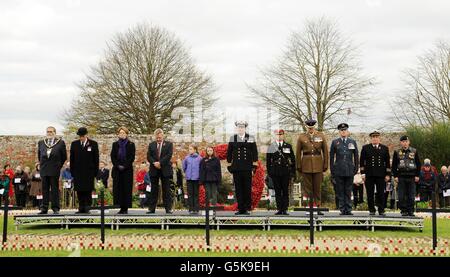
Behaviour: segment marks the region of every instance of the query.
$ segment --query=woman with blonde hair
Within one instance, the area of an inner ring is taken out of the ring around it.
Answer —
[[[119,214],[127,214],[129,209],[132,205],[133,172],[133,163],[135,159],[135,144],[128,139],[129,130],[125,127],[120,127],[117,132],[118,136],[118,140],[113,143],[111,153],[110,155],[113,166],[112,172],[113,184],[114,205],[119,205],[120,209]]]

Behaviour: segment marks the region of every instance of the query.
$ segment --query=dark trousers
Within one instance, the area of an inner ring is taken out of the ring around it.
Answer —
[[[189,211],[199,212],[199,181],[197,180],[187,180],[188,198],[188,203]]]
[[[413,213],[414,209],[415,199],[415,193],[416,187],[414,177],[399,177],[398,180],[398,191],[399,209],[400,209],[402,213]]]
[[[92,202],[92,191],[77,191],[77,195],[79,204],[79,211],[82,212],[89,212]]]
[[[210,205],[214,206],[217,204],[218,186],[217,182],[205,182],[204,187],[205,185],[206,196],[209,200]]]
[[[60,206],[59,185],[58,176],[43,176],[42,179],[42,189],[43,199],[42,203],[41,210],[46,211],[48,210],[49,206],[50,196],[49,198],[51,192],[51,198],[52,210],[54,211],[58,211],[60,210]]]
[[[288,175],[284,175],[280,176],[269,176],[272,180],[274,185],[276,201],[277,209],[279,211],[287,211],[289,203],[289,184],[290,176]]]
[[[431,190],[427,188],[421,188],[423,187],[419,188],[420,200],[422,202],[424,202],[431,201],[432,190]]]
[[[236,196],[238,204],[238,210],[241,212],[251,211],[251,198],[252,176],[252,171],[238,171],[233,173],[233,180],[235,188]]]
[[[118,172],[113,181],[113,185],[115,190],[116,190],[116,198],[117,204],[119,204],[121,212],[122,211],[127,211],[132,205],[132,187],[133,189],[132,179],[126,177],[130,174],[128,173],[122,172]]]
[[[338,209],[339,209],[339,203],[338,192],[336,186],[336,181],[334,181],[336,180],[332,181],[333,189],[335,193],[335,208]]]
[[[375,196],[376,198],[376,204],[378,208],[378,213],[383,213],[384,211],[385,204],[384,203],[384,192],[386,184],[384,178],[386,177],[370,176],[366,176],[366,180],[365,183],[368,203],[369,211],[373,213],[376,211],[375,208]],[[375,193],[375,187],[376,189],[376,196]]]
[[[25,192],[19,192],[15,194],[16,201],[16,205],[19,207],[23,207],[24,208],[26,207],[26,203],[27,195]]]
[[[336,176],[335,178],[336,184],[337,194],[339,202],[339,209],[342,213],[346,213],[351,212],[352,208],[351,196],[353,185],[354,176]]]
[[[443,192],[439,193],[439,207],[442,208],[443,208],[450,205],[450,197],[445,197],[443,196]]]
[[[172,194],[170,188],[170,177],[163,177],[159,169],[158,175],[156,176],[151,176],[151,188],[149,206],[149,211],[155,211],[158,199],[159,191],[159,180],[161,180],[162,189],[164,206],[166,211],[167,212],[171,210],[172,206]]]
[[[363,196],[364,190],[364,186],[361,184],[357,185],[355,184],[353,184],[353,204],[356,209],[357,205],[364,202]]]

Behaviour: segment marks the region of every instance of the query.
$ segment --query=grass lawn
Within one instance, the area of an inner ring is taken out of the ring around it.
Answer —
[[[149,228],[132,228],[124,227],[119,230],[112,230],[106,227],[106,243],[120,239],[126,240],[138,236],[147,236],[152,238],[154,248],[149,250],[143,249],[121,249],[115,248],[102,250],[90,249],[81,249],[80,256],[93,257],[217,257],[279,257],[288,256],[292,257],[323,256],[367,256],[367,253],[359,251],[351,251],[344,253],[331,253],[324,251],[317,252],[299,251],[295,252],[275,251],[256,249],[249,251],[214,251],[209,252],[201,251],[161,251],[155,247],[157,242],[170,239],[176,241],[192,237],[194,241],[202,243],[205,231],[201,227],[188,229],[179,227],[168,230],[162,230],[156,226]],[[346,241],[359,240],[364,241],[377,240],[383,248],[388,246],[392,247],[393,242],[389,245],[388,239],[408,239],[410,245],[401,247],[413,247],[414,253],[418,254],[418,245],[414,249],[414,239],[421,240],[422,245],[431,246],[431,219],[427,218],[424,222],[423,232],[413,229],[378,228],[374,232],[361,228],[349,229],[325,228],[320,232],[315,232],[317,241],[336,239],[344,239],[344,246]],[[259,228],[246,229],[224,228],[220,230],[211,230],[213,246],[226,242],[228,237],[232,237],[235,243],[239,243],[240,239],[251,241],[255,237],[260,238],[255,240],[261,245],[261,237],[271,239],[275,241],[294,241],[298,238],[308,242],[309,230],[305,228],[274,228],[270,231],[264,231]],[[33,240],[33,236],[40,237],[52,236],[77,238],[78,236],[99,241],[100,231],[98,227],[77,227],[66,230],[58,227],[22,226],[19,230],[15,230],[13,219],[9,218],[8,228],[10,239],[14,238],[19,241],[29,235],[28,240]],[[30,257],[67,257],[72,252],[59,249],[53,250],[26,250],[0,251],[0,257],[15,257],[19,256]],[[450,237],[450,219],[438,218],[438,238],[449,241]],[[393,254],[391,249],[380,254],[384,256],[415,256],[402,250]],[[440,247],[447,247],[446,253],[450,252],[447,245],[440,244]],[[0,218],[0,226],[3,226],[3,220]]]

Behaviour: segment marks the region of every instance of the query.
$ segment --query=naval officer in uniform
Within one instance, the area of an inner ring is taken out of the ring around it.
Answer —
[[[358,150],[356,141],[349,137],[348,124],[346,123],[342,123],[338,125],[340,137],[332,141],[330,148],[330,169],[332,178],[335,180],[339,209],[342,215],[352,215],[352,207],[351,196],[353,185],[353,180],[359,168],[359,163]]]
[[[305,183],[305,190],[308,196],[311,197],[315,205],[320,206],[321,198],[321,186],[323,179],[323,173],[327,171],[328,167],[329,154],[326,139],[324,134],[315,129],[317,121],[312,119],[305,121],[307,132],[300,134],[297,141],[296,156],[296,164],[297,170],[302,176]],[[317,214],[323,214],[320,210]]]
[[[250,215],[249,211],[251,210],[251,198],[252,178],[257,166],[258,154],[255,137],[249,135],[246,131],[248,124],[246,121],[236,121],[235,125],[237,129],[237,133],[230,137],[227,150],[227,159],[229,172],[232,173],[238,205],[238,211],[235,215]]]
[[[296,170],[295,163],[295,155],[291,144],[284,141],[285,130],[276,130],[275,133],[276,139],[269,147],[267,151],[266,158],[267,171],[269,176],[273,182],[275,191],[277,208],[278,212],[274,215],[288,215],[287,211],[289,203],[289,184],[291,179],[295,177]]]
[[[385,208],[384,199],[384,193],[386,184],[390,179],[391,170],[390,163],[390,156],[388,147],[380,143],[380,138],[381,134],[377,130],[369,134],[372,143],[367,144],[362,147],[360,158],[360,166],[361,174],[363,174],[363,180],[365,180],[366,191],[368,200],[368,204],[370,215],[375,215],[375,203],[374,198],[376,189],[376,204],[378,208],[379,216],[385,216],[384,206]]]

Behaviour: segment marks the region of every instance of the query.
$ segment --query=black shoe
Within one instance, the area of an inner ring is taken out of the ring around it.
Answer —
[[[414,217],[415,216],[414,212],[410,212],[409,211],[408,216]]]
[[[246,211],[245,211],[241,214],[244,215],[250,215],[250,212]]]
[[[128,211],[124,210],[120,210],[117,214],[128,214]]]
[[[281,214],[285,215],[289,215],[290,214],[286,211],[282,211],[284,212]]]
[[[247,212],[245,211],[239,211],[234,214],[236,215],[243,215]]]
[[[276,215],[281,215],[285,214],[281,211],[279,211],[274,214]]]
[[[168,210],[167,212],[166,210],[166,214],[173,214],[173,211]],[[198,212],[197,211],[197,213],[198,213]]]
[[[370,217],[371,216],[373,216],[377,213],[373,212],[369,212]]]
[[[43,215],[49,213],[47,211],[43,210],[42,210],[37,214],[39,215]]]
[[[340,212],[339,215],[341,216],[345,216],[347,214],[344,212]]]
[[[86,214],[86,212],[82,210],[78,210],[78,211],[74,213],[76,214]]]
[[[379,212],[379,216],[385,216],[386,215],[385,212]]]
[[[352,216],[355,215],[351,212],[350,211],[346,212],[346,215]]]
[[[316,214],[320,215],[324,215],[325,214],[321,211],[317,211],[319,212]]]
[[[408,216],[408,213],[406,212],[401,212],[401,216]]]
[[[59,210],[54,210],[53,213],[54,214],[56,215],[59,214]]]
[[[155,214],[155,210],[150,210],[145,213],[147,214]]]

